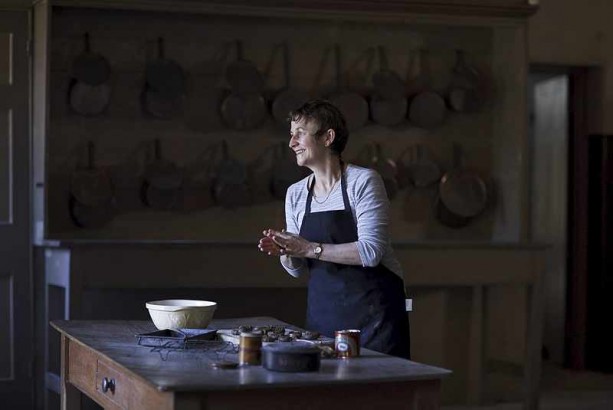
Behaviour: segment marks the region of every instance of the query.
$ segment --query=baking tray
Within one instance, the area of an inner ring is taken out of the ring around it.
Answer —
[[[137,343],[142,346],[172,348],[187,348],[199,345],[208,341],[216,341],[217,329],[191,329],[183,328],[181,329],[167,329],[135,335],[137,339]]]

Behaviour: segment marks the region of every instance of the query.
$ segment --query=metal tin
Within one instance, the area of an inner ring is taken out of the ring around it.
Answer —
[[[335,331],[335,350],[338,358],[347,358],[356,357],[360,355],[360,330],[354,329],[349,329],[347,330],[341,330]]]
[[[265,345],[262,349],[262,364],[265,369],[280,372],[303,372],[318,371],[320,368],[320,351],[318,347],[308,342],[279,342]]]
[[[239,343],[239,366],[250,365],[261,365],[262,334],[244,332],[240,334]]]

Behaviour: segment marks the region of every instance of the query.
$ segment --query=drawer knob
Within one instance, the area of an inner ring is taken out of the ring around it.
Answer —
[[[105,393],[109,391],[109,390],[113,393],[114,393],[115,387],[115,380],[111,378],[104,377],[101,384],[102,391]]]

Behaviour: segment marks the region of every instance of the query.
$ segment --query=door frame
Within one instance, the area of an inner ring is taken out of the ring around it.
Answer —
[[[14,92],[10,91],[10,103],[7,107],[12,110],[11,124],[12,133],[10,157],[11,170],[10,186],[12,194],[11,219],[0,227],[4,232],[0,233],[0,252],[6,257],[4,266],[8,268],[10,287],[10,301],[9,314],[12,332],[11,348],[13,367],[12,374],[0,382],[0,399],[2,403],[11,405],[15,408],[32,408],[35,404],[35,379],[34,306],[32,236],[31,225],[32,218],[31,167],[32,128],[31,124],[32,62],[31,54],[32,24],[32,3],[27,1],[9,0],[0,4],[0,16],[6,17],[15,27],[7,27],[14,35],[11,45],[14,76],[14,83],[7,87],[15,87]]]
[[[585,370],[585,357],[587,322],[588,242],[587,230],[588,222],[588,141],[589,135],[602,129],[603,93],[603,86],[604,73],[602,68],[597,66],[583,67],[565,67],[550,65],[533,65],[535,71],[555,72],[563,71],[569,75],[569,162],[568,187],[567,282],[564,355],[564,365],[574,370]]]
[[[568,150],[568,197],[566,303],[564,353],[564,366],[576,370],[584,370],[587,323],[587,305],[588,247],[587,227],[588,221],[588,135],[602,130],[603,118],[603,88],[604,70],[597,66],[567,66],[547,64],[530,64],[530,73],[567,74],[569,79]]]

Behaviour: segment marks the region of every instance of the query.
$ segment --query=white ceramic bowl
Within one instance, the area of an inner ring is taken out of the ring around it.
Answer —
[[[147,302],[145,307],[148,309],[153,322],[157,328],[161,330],[166,329],[194,328],[206,328],[210,323],[217,306],[217,302],[199,300],[171,299],[173,300],[162,300]]]

